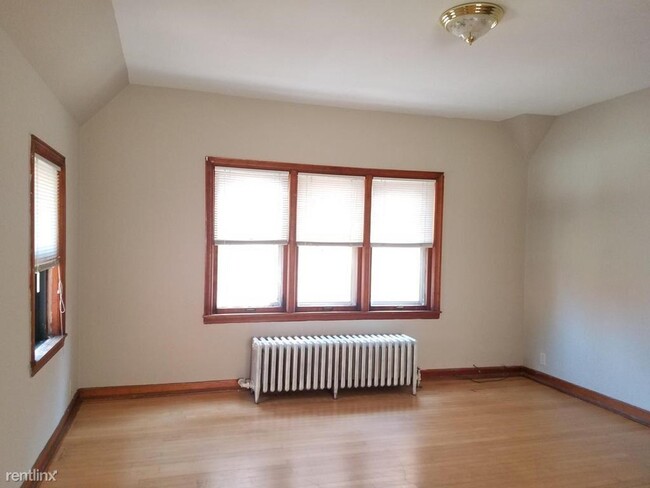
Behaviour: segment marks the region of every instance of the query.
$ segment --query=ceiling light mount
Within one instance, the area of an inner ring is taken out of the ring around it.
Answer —
[[[474,41],[488,32],[497,25],[504,15],[504,11],[502,7],[496,4],[480,2],[482,3],[469,3],[458,5],[447,10],[440,16],[440,22],[445,29],[452,34],[463,39],[467,44],[471,45]]]

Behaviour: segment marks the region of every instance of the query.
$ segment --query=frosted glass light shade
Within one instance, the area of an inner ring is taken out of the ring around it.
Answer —
[[[504,11],[500,6],[488,3],[470,3],[456,6],[443,13],[440,20],[444,28],[453,35],[461,38],[470,45],[477,39],[481,37],[495,27],[502,18]]]

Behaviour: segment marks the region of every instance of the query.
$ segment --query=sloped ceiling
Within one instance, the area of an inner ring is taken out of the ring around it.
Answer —
[[[111,0],[0,0],[0,25],[7,33],[62,103],[78,122],[82,123],[95,113],[127,85],[129,81]]]
[[[448,0],[240,0],[0,0],[0,23],[49,86],[81,124],[129,83],[346,107],[493,120],[504,120],[524,114],[557,115],[650,86],[650,0],[499,0],[507,12],[499,26],[470,47],[445,32],[438,22],[439,15],[456,2]]]

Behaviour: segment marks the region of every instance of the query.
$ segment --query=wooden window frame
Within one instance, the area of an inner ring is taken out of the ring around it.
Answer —
[[[203,324],[347,320],[422,319],[438,319],[441,313],[440,300],[444,185],[444,173],[439,172],[359,168],[301,164],[280,162],[234,159],[208,156],[205,160],[206,192],[206,250]],[[290,176],[289,223],[289,236],[284,255],[283,302],[280,310],[257,309],[253,313],[242,310],[216,310],[217,269],[217,247],[214,243],[214,180],[216,167],[230,167],[248,169],[288,171]],[[296,222],[298,173],[307,173],[365,177],[364,238],[359,251],[357,289],[358,305],[354,307],[297,307],[297,263]],[[370,283],[371,261],[370,228],[372,184],[373,177],[433,180],[436,184],[433,234],[433,246],[427,250],[428,259],[426,269],[426,303],[422,306],[370,306]]]
[[[36,347],[35,338],[35,309],[36,291],[34,285],[34,271],[35,257],[34,253],[35,217],[35,159],[37,155],[60,168],[59,178],[58,231],[59,265],[50,270],[61,280],[64,297],[67,289],[66,284],[66,186],[65,157],[33,134],[31,138],[30,163],[30,258],[29,281],[31,313],[31,331],[30,364],[31,376],[33,376],[62,349],[67,335],[65,331],[65,314],[52,315],[51,329],[54,333],[51,337]],[[50,296],[54,296],[56,289],[55,280],[50,278]]]

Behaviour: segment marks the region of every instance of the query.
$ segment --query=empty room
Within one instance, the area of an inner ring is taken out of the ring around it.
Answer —
[[[464,4],[443,0],[0,0],[0,484],[8,486],[98,488],[249,487],[650,488],[650,2],[646,0],[508,0]]]

